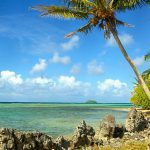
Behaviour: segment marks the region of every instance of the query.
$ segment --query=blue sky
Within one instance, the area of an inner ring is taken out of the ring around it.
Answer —
[[[76,35],[70,39],[64,39],[64,35],[83,25],[84,22],[73,20],[65,20],[45,17],[41,18],[39,12],[31,10],[30,7],[41,4],[59,4],[51,0],[12,0],[1,0],[0,11],[0,91],[0,101],[25,101],[50,102],[54,101],[69,102],[83,102],[89,99],[95,99],[100,102],[129,102],[135,76],[132,70],[121,54],[112,36],[107,42],[104,38],[103,33],[97,29],[96,29],[87,36],[80,34]],[[119,18],[135,26],[132,28],[119,27],[119,35],[129,54],[138,68],[140,72],[149,67],[150,63],[149,62],[145,63],[143,57],[146,53],[150,51],[150,32],[149,28],[150,24],[150,8],[145,6],[143,8],[130,12],[116,14]]]

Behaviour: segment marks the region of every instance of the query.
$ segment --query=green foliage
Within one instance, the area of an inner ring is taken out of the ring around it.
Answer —
[[[42,16],[49,16],[60,17],[60,18],[62,17],[68,19],[72,18],[83,19],[87,19],[88,17],[87,13],[83,12],[70,9],[67,7],[61,6],[57,7],[59,6],[36,6],[38,7],[33,7],[33,9],[42,11],[42,13],[43,11]]]
[[[91,104],[96,104],[98,102],[95,100],[87,100],[86,103]]]
[[[150,69],[146,69],[148,70],[145,70],[142,74],[143,79],[146,81],[150,75]]]
[[[150,102],[142,87],[140,87],[142,86],[138,84],[134,89],[131,99],[130,98],[131,103],[132,103],[136,106],[140,106],[144,109],[150,109]],[[149,77],[146,83],[147,83],[148,88],[150,89],[150,75]]]
[[[145,61],[150,60],[150,53],[147,53],[149,54],[145,55]]]
[[[147,80],[150,75],[150,68],[146,70],[142,73],[143,80],[144,79],[146,82]],[[147,54],[147,56],[146,54],[144,58],[145,60],[146,61],[150,60],[150,53]]]

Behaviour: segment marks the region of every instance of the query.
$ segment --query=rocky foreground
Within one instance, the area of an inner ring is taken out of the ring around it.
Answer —
[[[148,119],[146,119],[142,113],[133,108],[129,113],[126,120],[125,126],[121,125],[122,124],[117,124],[114,117],[110,115],[106,116],[101,122],[98,130],[96,132],[92,127],[87,125],[83,120],[76,129],[74,134],[72,138],[70,139],[66,139],[62,136],[61,136],[56,139],[54,139],[50,136],[43,133],[35,132],[28,132],[16,131],[18,130],[4,128],[0,129],[0,150],[65,150],[86,149],[82,147],[89,147],[88,149],[94,150],[96,146],[96,148],[104,147],[108,145],[112,147],[119,147],[124,143],[132,140],[137,141],[141,141],[145,142],[145,140],[148,144],[148,150],[150,150],[150,128]]]

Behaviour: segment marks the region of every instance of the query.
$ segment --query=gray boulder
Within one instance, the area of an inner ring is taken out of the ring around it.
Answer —
[[[1,130],[0,128],[0,150],[49,150],[56,149],[56,145],[53,141],[52,137],[49,136],[45,134],[36,132],[26,132],[18,131],[11,129],[6,128],[2,128]]]
[[[14,134],[14,130],[10,130],[6,128],[1,128],[0,131],[0,150],[15,150],[15,141],[14,143],[15,139]]]
[[[17,132],[15,133],[16,141],[16,150],[42,150],[40,149],[47,150],[52,150],[54,146],[54,143],[52,137],[49,136],[45,134],[36,132],[35,133],[29,132]]]
[[[60,150],[68,150],[70,146],[70,142],[63,137],[64,136],[59,136],[55,141],[56,146],[54,147],[58,147],[55,149]]]
[[[95,134],[95,130],[90,126],[89,126],[84,122],[86,121],[82,121],[77,128],[76,127],[75,133],[73,137],[73,144],[74,148],[79,148],[86,145],[90,145],[92,143],[93,143],[94,138],[93,140]]]
[[[150,150],[150,129],[148,132],[147,144],[148,142],[148,150]]]
[[[142,112],[140,111],[138,111],[134,108],[132,108],[129,112],[127,117],[125,127],[128,132],[133,132],[138,131],[136,132],[142,131],[148,126],[148,122],[145,118]]]
[[[104,118],[103,119],[100,124],[100,126],[99,130],[98,135],[97,135],[99,139],[107,139],[105,140],[112,138],[113,137],[115,132],[116,122],[114,117],[115,116],[109,115]]]

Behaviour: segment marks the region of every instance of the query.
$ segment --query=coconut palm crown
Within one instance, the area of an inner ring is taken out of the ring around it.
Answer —
[[[79,32],[87,34],[88,33],[95,27],[97,27],[103,30],[105,38],[110,38],[110,36],[111,32],[116,41],[123,55],[132,68],[137,77],[139,83],[145,92],[149,99],[150,101],[150,91],[146,84],[141,75],[132,61],[128,55],[125,49],[118,36],[117,30],[117,26],[121,25],[126,26],[130,26],[130,25],[120,20],[116,17],[116,13],[119,12],[128,10],[132,10],[138,7],[141,7],[146,4],[150,4],[150,0],[60,0],[60,2],[64,2],[64,6],[36,6],[32,8],[37,10],[42,11],[42,16],[53,16],[58,18],[73,19],[86,20],[87,22],[86,24],[75,31],[68,34],[64,37],[70,37]]]
[[[78,32],[82,32],[86,34],[94,28],[92,27],[98,26],[98,28],[103,29],[105,38],[109,38],[111,32],[109,27],[107,26],[111,25],[114,30],[117,31],[117,26],[120,25],[126,26],[130,26],[130,25],[116,18],[116,12],[124,11],[128,9],[130,10],[134,9],[139,6],[140,7],[145,4],[150,2],[150,0],[59,0],[64,2],[64,6],[38,6],[32,7],[32,8],[43,12],[41,16],[52,16],[60,18],[71,19],[73,18],[83,20],[88,20],[87,24],[86,24],[75,31],[68,34],[64,37],[70,37],[77,33]]]

